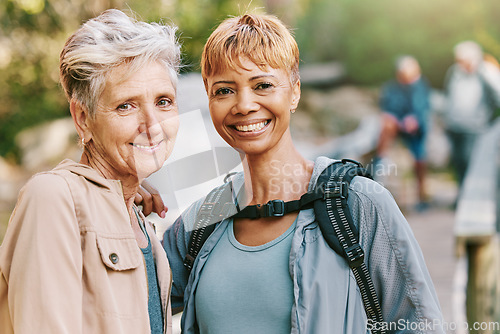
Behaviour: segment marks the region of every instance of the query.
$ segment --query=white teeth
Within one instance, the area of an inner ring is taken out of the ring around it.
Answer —
[[[235,127],[238,131],[245,132],[259,131],[260,130],[267,124],[267,121],[263,121],[258,123],[247,125],[236,125]]]
[[[151,146],[147,146],[138,144],[133,144],[134,147],[141,149],[145,149],[150,150],[155,148],[159,146],[160,143],[158,143],[156,144]]]

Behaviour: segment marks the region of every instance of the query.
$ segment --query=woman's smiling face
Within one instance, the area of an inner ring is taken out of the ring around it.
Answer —
[[[128,65],[122,65],[110,71],[103,93],[99,99],[95,116],[88,119],[88,127],[91,133],[91,139],[86,145],[92,159],[107,171],[107,177],[118,179],[132,175],[142,179],[161,168],[163,164],[172,151],[179,123],[178,119],[176,97],[176,91],[165,66],[159,63],[151,63],[130,74]]]
[[[275,69],[268,66],[262,70],[256,64],[246,58],[241,58],[241,67],[235,69],[227,68],[222,72],[206,78],[207,93],[209,98],[209,108],[214,126],[223,139],[232,147],[250,155],[261,154],[278,147],[283,136],[289,129],[290,111],[296,109],[300,96],[300,82],[292,83],[288,72],[283,69]]]

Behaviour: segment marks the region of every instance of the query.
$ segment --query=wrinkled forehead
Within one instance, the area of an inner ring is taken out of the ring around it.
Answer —
[[[206,77],[204,77],[205,88],[208,89],[208,86],[210,79],[226,74],[231,71],[235,71],[237,75],[244,75],[246,71],[251,71],[255,70],[255,66],[264,73],[272,72],[274,70],[282,70],[292,84],[295,80],[292,74],[293,73],[289,66],[283,66],[283,64],[275,61],[268,60],[263,57],[259,57],[251,54],[239,54],[233,53],[221,58],[216,64],[216,66],[212,66],[210,71],[206,73]]]
[[[271,68],[276,69],[282,69],[289,73],[290,71],[281,64],[265,58],[250,54],[236,54],[228,54],[226,57],[222,58],[218,65],[213,68],[211,75],[218,75],[226,71],[230,70],[239,72],[251,70],[250,63],[252,63],[256,66],[261,70],[265,72],[269,71]]]

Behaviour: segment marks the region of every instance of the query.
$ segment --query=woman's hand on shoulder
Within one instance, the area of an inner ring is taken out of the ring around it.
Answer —
[[[153,187],[150,183],[144,180],[140,186],[138,191],[135,196],[134,204],[142,206],[143,215],[147,216],[153,212],[157,213],[161,218],[165,218],[166,213],[168,209],[165,205],[157,189]]]

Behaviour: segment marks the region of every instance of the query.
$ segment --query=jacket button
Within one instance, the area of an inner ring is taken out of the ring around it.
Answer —
[[[113,264],[114,264],[118,263],[119,259],[118,255],[115,253],[111,253],[109,256],[110,259]]]

